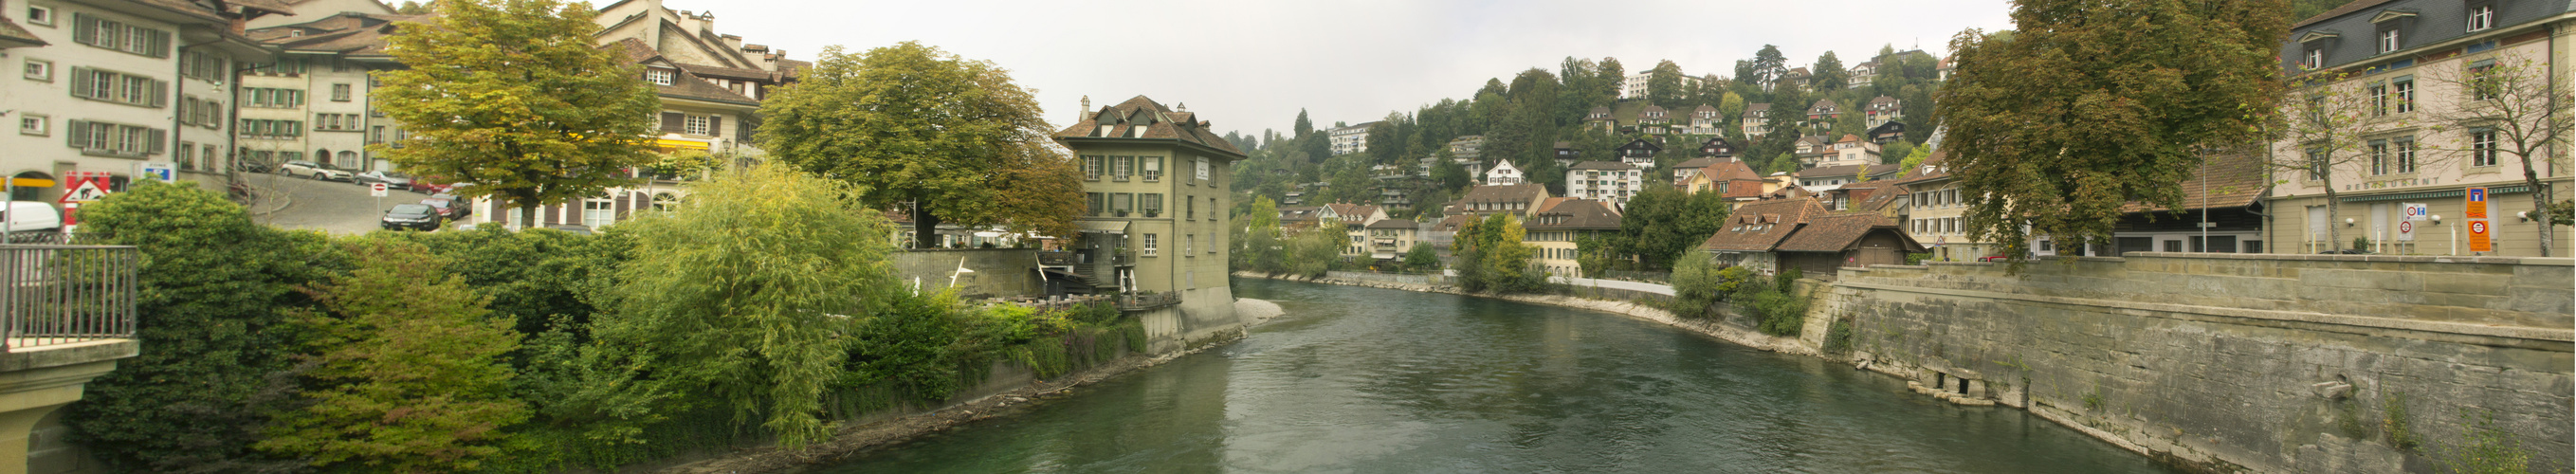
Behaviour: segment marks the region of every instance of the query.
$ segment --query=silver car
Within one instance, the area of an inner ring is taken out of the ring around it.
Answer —
[[[390,188],[400,189],[408,191],[413,189],[412,185],[413,177],[397,172],[377,170],[378,171],[370,171],[356,175],[355,182],[359,184],[384,183]]]
[[[279,173],[291,176],[300,176],[317,180],[354,181],[354,174],[350,171],[338,169],[328,164],[306,161],[290,161],[281,165],[278,169]]]

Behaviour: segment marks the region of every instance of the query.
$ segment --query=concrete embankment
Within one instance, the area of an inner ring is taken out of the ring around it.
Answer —
[[[2507,453],[2479,440],[2509,439],[2535,468],[2558,469],[2571,465],[2571,428],[2576,422],[2576,259],[2131,253],[2127,258],[2088,258],[2032,262],[2016,274],[2003,265],[1980,263],[1842,269],[1832,283],[1805,279],[1799,287],[1813,299],[1800,338],[1773,337],[1732,323],[1677,320],[1663,310],[1627,301],[1532,295],[1479,296],[1608,312],[1674,326],[1752,347],[1827,358],[1908,380],[1921,393],[1958,404],[2011,406],[2187,470],[2202,472],[2429,472],[2468,453]],[[1369,274],[1337,274],[1314,282],[1457,294],[1455,287],[1369,279]],[[1849,350],[1824,354],[1829,341]],[[1831,329],[1838,320],[1847,326],[1839,337]]]

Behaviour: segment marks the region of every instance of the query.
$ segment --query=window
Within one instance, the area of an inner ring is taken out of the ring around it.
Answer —
[[[1158,252],[1158,243],[1157,234],[1151,233],[1142,234],[1140,255],[1148,257],[1156,256]]]
[[[1163,195],[1155,193],[1139,194],[1139,205],[1143,212],[1150,216],[1156,215],[1162,212],[1163,204]]]
[[[1105,201],[1103,193],[1092,192],[1087,194],[1088,205],[1089,213],[1095,215],[1102,213],[1105,209]]]
[[[2416,143],[2410,138],[2397,139],[2392,143],[2395,153],[2395,165],[2397,173],[2407,174],[2416,172]]]
[[[137,75],[76,67],[72,71],[70,95],[92,100],[155,108],[165,106],[168,82]]]
[[[307,72],[307,64],[301,59],[283,59],[275,62],[253,65],[248,68],[250,73],[266,75],[284,75],[289,76],[300,75]]]
[[[1196,219],[1195,208],[1195,199],[1191,198],[1185,197],[1185,219]]]
[[[2394,108],[2397,113],[2408,113],[2414,110],[2413,100],[2414,94],[2414,82],[2410,76],[2392,81],[2392,93],[2394,97]]]
[[[1084,155],[1082,164],[1084,173],[1087,180],[1097,181],[1103,173],[1104,157],[1099,155]]]
[[[2365,94],[2371,99],[2371,116],[2384,116],[2388,114],[2391,98],[2388,94],[2388,88],[2385,83],[2371,83],[2365,87]]]
[[[242,88],[243,96],[239,98],[242,106],[260,108],[292,108],[301,107],[304,103],[303,91],[295,89],[265,88]]]
[[[2474,130],[2470,133],[2471,149],[2469,166],[2474,167],[2498,166],[2497,132],[2493,130]]]
[[[1113,210],[1117,212],[1121,215],[1130,212],[1134,209],[1133,204],[1134,193],[1114,193],[1111,196]]]
[[[1114,156],[1112,159],[1113,170],[1112,175],[1115,180],[1120,181],[1125,181],[1133,174],[1135,157],[1131,156]]]
[[[23,76],[25,79],[46,82],[53,82],[53,63],[49,61],[30,58],[25,61]]]
[[[2401,35],[2400,30],[2391,25],[2378,34],[2378,53],[2385,53],[2394,52],[2402,48]]]
[[[2318,69],[2322,68],[2323,58],[2323,50],[2312,48],[2305,51],[2301,64],[2304,69]]]
[[[2325,179],[2327,171],[2326,157],[2322,149],[2311,148],[2305,152],[2305,157],[2309,165],[2307,168],[2308,180],[2314,181]]]
[[[2471,100],[2482,101],[2498,98],[2500,84],[2493,75],[2495,65],[2491,59],[2474,63],[2467,70],[2469,81],[2467,85],[2471,92]]]
[[[369,139],[369,143],[383,143],[386,138],[386,127],[382,126],[375,126],[371,128]]]
[[[165,130],[121,124],[73,120],[69,122],[70,129],[68,143],[71,147],[80,149],[84,154],[130,158],[140,158],[146,155],[162,153],[167,136]]]
[[[227,79],[228,73],[226,67],[227,59],[221,56],[200,51],[191,51],[181,55],[181,75],[185,77],[221,83]]]
[[[1163,158],[1158,156],[1149,156],[1147,157],[1139,157],[1139,164],[1143,178],[1148,181],[1157,181],[1162,173]]]
[[[53,26],[54,22],[53,11],[50,7],[34,6],[30,5],[27,9],[25,18],[29,24],[44,26]]]
[[[1185,234],[1185,239],[1184,256],[1189,257],[1194,256],[1193,254],[1195,250],[1195,234]]]
[[[174,159],[177,169],[185,171],[192,171],[198,169],[195,152],[196,146],[194,143],[186,142],[181,142],[177,148],[174,155]]]
[[[687,115],[684,122],[683,133],[690,135],[712,135],[711,116]]]
[[[648,68],[645,72],[645,81],[655,84],[667,86],[673,84],[674,71],[656,68]]]
[[[2489,29],[2494,26],[2495,14],[2494,6],[2490,3],[2471,6],[2468,10],[2466,31],[2473,32]]]
[[[39,136],[50,136],[50,119],[48,115],[28,114],[20,114],[20,133],[24,135]]]
[[[583,203],[582,221],[584,225],[595,229],[607,226],[615,222],[615,210],[613,201],[605,199],[585,199]]]
[[[351,101],[352,93],[352,88],[351,84],[341,83],[331,85],[331,95],[333,101],[344,102]]]
[[[168,31],[140,27],[86,14],[75,13],[74,28],[74,41],[78,43],[135,54],[158,58],[168,57],[171,35]]]

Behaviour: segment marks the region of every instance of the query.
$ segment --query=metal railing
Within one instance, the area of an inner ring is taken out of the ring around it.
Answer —
[[[135,331],[136,314],[135,301],[140,252],[132,246],[0,245],[0,300],[0,350],[15,352],[48,346],[84,343],[112,339],[132,339]]]

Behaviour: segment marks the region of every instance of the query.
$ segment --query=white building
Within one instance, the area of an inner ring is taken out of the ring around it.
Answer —
[[[1335,128],[1328,131],[1331,151],[1335,155],[1367,152],[1369,130],[1379,122],[1369,122],[1348,126]]]
[[[1586,199],[1611,203],[1622,206],[1637,193],[1643,191],[1644,177],[1641,168],[1622,162],[1598,161],[1585,161],[1569,167],[1565,183],[1566,197]]]
[[[1507,160],[1497,160],[1494,166],[1483,173],[1483,184],[1489,186],[1497,186],[1522,184],[1527,182],[1522,171],[1518,169]]]
[[[0,114],[17,123],[18,133],[0,134],[0,164],[16,185],[11,199],[53,201],[63,192],[61,178],[72,172],[104,172],[113,175],[111,191],[121,189],[145,162],[176,167],[182,179],[225,183],[233,141],[230,108],[238,83],[233,72],[239,64],[267,62],[276,50],[247,38],[231,26],[235,22],[276,14],[291,14],[284,5],[271,2],[198,3],[103,0],[62,0],[58,1],[0,3],[0,60],[21,73],[0,85]]]
[[[276,61],[253,65],[242,73],[242,91],[235,99],[239,107],[236,125],[241,132],[236,154],[246,160],[273,165],[287,161],[309,160],[353,171],[390,170],[393,166],[366,147],[380,142],[399,145],[404,131],[371,102],[375,84],[369,72],[402,68],[386,50],[394,23],[413,21],[412,17],[395,15],[380,4],[371,2],[344,2],[352,11],[307,11],[306,22],[265,27],[248,31],[250,37],[284,49]],[[309,8],[330,2],[309,2]]]
[[[1652,73],[1648,71],[1630,75],[1624,78],[1620,95],[1621,100],[1632,100],[1645,98],[1649,92]],[[1694,87],[1702,82],[1700,78],[1684,74],[1680,76],[1682,88]]]

